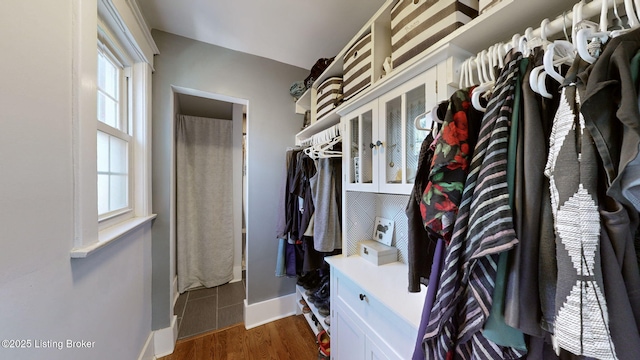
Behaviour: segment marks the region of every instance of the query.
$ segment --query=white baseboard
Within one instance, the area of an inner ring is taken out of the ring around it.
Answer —
[[[291,315],[295,315],[296,311],[296,293],[249,305],[248,304],[246,298],[244,301],[244,318],[245,328],[249,329],[277,320]]]
[[[173,353],[175,345],[178,335],[177,316],[173,315],[171,323],[169,327],[157,330],[154,333],[154,346],[155,356],[159,358]]]
[[[155,353],[154,344],[154,332],[151,332],[138,358],[138,360],[156,360]]]
[[[242,266],[240,265],[238,266],[234,266],[233,269],[233,278],[230,282],[232,283],[237,282],[242,280]]]

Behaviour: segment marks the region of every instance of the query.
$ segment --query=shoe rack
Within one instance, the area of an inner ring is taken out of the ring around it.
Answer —
[[[327,330],[327,333],[331,333],[329,328],[324,321],[327,316],[322,316],[314,304],[310,302],[306,294],[306,290],[300,285],[296,285],[297,303],[298,314],[303,314],[309,325],[314,333],[315,337],[323,330]],[[303,311],[304,305],[301,300],[305,300],[304,301],[311,311],[307,312]]]

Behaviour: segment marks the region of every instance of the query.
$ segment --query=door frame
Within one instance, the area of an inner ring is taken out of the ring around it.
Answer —
[[[171,140],[170,146],[171,158],[170,195],[170,256],[171,296],[173,305],[179,296],[177,288],[176,255],[176,184],[175,173],[176,169],[175,138],[175,125],[178,111],[177,100],[177,95],[181,94],[195,96],[213,100],[227,102],[233,104],[232,118],[233,128],[232,132],[233,142],[232,160],[234,165],[232,170],[233,204],[234,253],[233,278],[231,282],[242,281],[242,220],[243,198],[243,155],[242,151],[243,131],[243,110],[246,106],[247,118],[247,124],[249,120],[249,100],[194,89],[171,85],[172,95],[171,111],[172,115],[172,124],[170,132]]]

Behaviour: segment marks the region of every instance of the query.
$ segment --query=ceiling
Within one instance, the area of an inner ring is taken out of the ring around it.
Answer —
[[[189,95],[180,93],[176,93],[177,105],[176,113],[193,116],[231,120],[233,115],[233,103],[212,99]]]
[[[149,27],[200,41],[267,58],[306,69],[310,69],[319,58],[329,58],[335,56],[371,18],[386,0],[180,0],[136,0]]]

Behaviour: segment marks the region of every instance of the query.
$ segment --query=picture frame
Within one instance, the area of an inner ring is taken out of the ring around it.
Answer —
[[[394,226],[394,221],[380,217],[376,217],[374,225],[373,234],[373,240],[377,241],[387,246],[391,246],[393,238]]]

